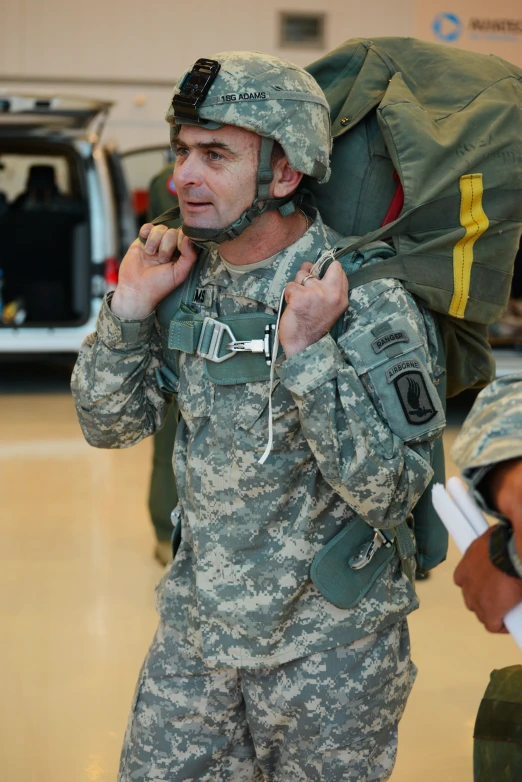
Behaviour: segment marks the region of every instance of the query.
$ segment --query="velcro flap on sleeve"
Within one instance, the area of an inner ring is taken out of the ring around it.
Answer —
[[[127,320],[119,318],[113,313],[110,306],[111,296],[107,296],[104,300],[97,321],[97,332],[100,339],[110,348],[124,351],[133,349],[143,345],[150,340],[155,320],[155,312],[140,320]]]

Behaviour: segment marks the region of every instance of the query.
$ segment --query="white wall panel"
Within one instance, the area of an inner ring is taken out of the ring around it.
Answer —
[[[317,58],[323,52],[316,50],[279,49],[279,12],[294,10],[327,13],[325,50],[332,49],[349,36],[410,35],[413,0],[400,0],[392,6],[387,0],[376,0],[367,4],[344,0],[229,0],[199,0],[193,4],[168,0],[156,0],[148,5],[141,0],[92,0],[88,3],[72,0],[3,0],[7,5],[7,14],[3,10],[0,55],[0,75],[140,79],[171,79],[187,64],[203,54],[230,49],[252,49],[281,54],[303,65]]]
[[[167,129],[162,119],[175,79],[199,57],[229,49],[258,50],[280,55],[305,66],[350,37],[374,37],[392,35],[413,35],[435,41],[433,21],[446,7],[437,0],[374,0],[365,3],[358,0],[199,0],[192,2],[171,0],[91,0],[87,3],[73,0],[3,0],[0,30],[0,89],[11,86],[8,77],[16,79],[16,88],[87,95],[116,101],[105,137],[113,137],[124,148],[167,141]],[[463,19],[463,33],[456,45],[492,51],[522,65],[522,34],[503,40],[490,36],[472,40],[465,27],[470,15],[503,16],[522,19],[521,0],[500,0],[495,8],[489,6],[489,0],[453,0],[450,11]],[[281,11],[321,12],[326,14],[325,49],[279,48],[279,16]]]
[[[25,8],[23,0],[2,0],[1,6],[0,43],[0,72],[19,73],[25,73],[23,57],[25,46],[24,42],[26,26],[24,16]]]
[[[143,0],[46,0],[3,0],[0,33],[0,75],[108,78],[151,80],[170,80],[186,65],[202,54],[229,49],[256,49],[284,55],[303,65],[321,55],[321,50],[279,49],[279,12],[295,10],[327,13],[325,51],[333,48],[347,38],[357,36],[416,35],[433,40],[432,22],[437,14],[448,9],[436,0],[373,0],[367,3],[353,0],[202,0],[192,3],[173,0],[155,0],[147,5]],[[522,21],[522,7],[519,0],[502,0],[493,7],[488,0],[453,0],[450,11],[466,22],[470,16],[501,17]],[[464,35],[455,44],[485,50],[502,50],[505,57],[522,55],[522,33],[509,40],[483,36],[480,41]]]

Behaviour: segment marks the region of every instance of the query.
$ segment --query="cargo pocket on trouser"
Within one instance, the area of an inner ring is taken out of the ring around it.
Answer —
[[[405,620],[391,631],[398,631],[397,666],[395,673],[381,685],[373,688],[361,698],[347,703],[344,713],[345,722],[338,726],[332,725],[325,742],[319,779],[333,782],[384,782],[390,778],[396,761],[398,732],[398,725],[403,713],[416,676],[417,670],[410,658],[409,634],[407,624]],[[385,636],[391,632],[385,629],[379,636]]]

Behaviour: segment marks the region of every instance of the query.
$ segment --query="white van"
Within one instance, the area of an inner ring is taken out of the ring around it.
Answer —
[[[137,227],[119,157],[115,150],[99,144],[99,137],[112,103],[82,98],[0,93],[0,228],[2,235],[0,254],[0,354],[77,352],[85,336],[94,330],[101,299],[107,289],[115,286],[119,261],[136,234]]]

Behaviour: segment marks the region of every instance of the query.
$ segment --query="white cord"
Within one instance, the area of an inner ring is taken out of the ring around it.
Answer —
[[[275,370],[275,362],[277,358],[279,343],[279,326],[285,298],[285,290],[283,290],[279,305],[271,362],[269,401],[269,434],[267,446],[263,454],[258,463],[263,465],[271,452],[273,444],[273,431],[272,398],[273,386]],[[323,267],[328,260],[335,261],[335,249],[331,248],[323,253],[310,270],[309,276],[320,278]]]
[[[332,262],[336,260],[335,255],[335,248],[331,248],[323,253],[312,267],[308,275],[314,277],[321,278],[324,265],[328,261]]]
[[[264,452],[258,463],[263,465],[271,452],[273,444],[273,430],[272,397],[275,369],[275,364],[279,346],[279,326],[285,298],[285,291],[283,290],[280,301],[279,306],[273,345],[272,351],[270,377],[269,400],[269,433],[268,442]]]

